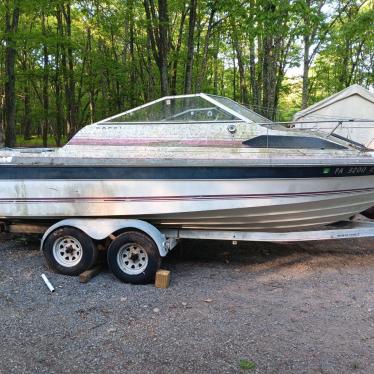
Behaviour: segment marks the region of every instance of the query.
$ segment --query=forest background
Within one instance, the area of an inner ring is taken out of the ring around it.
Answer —
[[[374,0],[220,0],[0,0],[0,146],[61,146],[83,126],[165,95],[202,92],[227,96],[247,106],[272,120],[290,120],[295,112],[354,83],[360,84],[370,89],[374,87]]]

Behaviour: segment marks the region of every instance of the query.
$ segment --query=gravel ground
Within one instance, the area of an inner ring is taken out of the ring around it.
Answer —
[[[280,245],[263,243],[244,243],[234,247],[229,242],[187,241],[163,262],[163,267],[172,271],[171,287],[167,289],[156,289],[153,285],[134,286],[121,283],[105,270],[87,284],[80,284],[77,278],[58,275],[48,270],[38,249],[38,240],[32,239],[16,238],[2,235],[0,239],[0,373],[11,373],[250,373],[374,373],[374,240],[358,240]],[[40,276],[44,271],[56,288],[56,293],[49,293]]]

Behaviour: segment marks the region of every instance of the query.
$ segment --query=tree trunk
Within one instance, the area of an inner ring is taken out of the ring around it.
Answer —
[[[5,106],[4,99],[4,93],[3,89],[5,88],[1,85],[0,86],[0,148],[4,147],[4,126],[5,118],[4,120],[5,111],[4,104]],[[4,71],[5,69],[3,63],[4,62],[3,59],[0,59],[0,71]]]
[[[133,107],[136,105],[136,99],[138,90],[136,88],[136,76],[135,65],[136,67],[135,54],[134,48],[135,42],[135,32],[134,27],[133,12],[131,7],[131,11],[132,16],[130,22],[130,50],[131,64],[132,68],[130,74],[130,106]],[[132,1],[130,5],[133,5]]]
[[[92,48],[92,41],[91,28],[87,26],[87,34],[88,52],[90,57],[88,59],[88,73],[91,79],[90,78],[89,85],[89,112],[90,124],[94,123],[95,119],[95,92],[93,75],[93,71]]]
[[[48,142],[48,136],[49,118],[48,120],[49,112],[48,114],[49,108],[49,96],[48,92],[49,70],[49,64],[48,49],[46,43],[46,32],[45,17],[43,12],[42,17],[42,33],[44,37],[43,50],[43,95],[42,93],[43,99],[43,125],[42,130],[43,146],[47,148]]]
[[[250,80],[252,96],[252,105],[256,106],[255,107],[255,110],[257,110],[259,105],[259,96],[260,98],[258,83],[256,73],[257,75],[256,70],[255,51],[255,47],[254,38],[250,40],[249,53],[249,60]]]
[[[16,99],[15,84],[16,80],[15,71],[16,47],[16,41],[15,34],[17,31],[20,12],[19,2],[15,0],[13,10],[10,9],[9,0],[6,0],[5,7],[6,5],[5,24],[5,40],[6,44],[5,51],[5,70],[6,74],[5,91],[5,145],[9,147],[14,147],[16,143]]]
[[[65,92],[67,108],[67,129],[68,137],[71,138],[76,131],[76,116],[75,93],[74,63],[73,58],[73,50],[71,34],[71,5],[69,1],[66,6],[62,5],[62,9],[64,16],[66,25],[67,47],[63,49],[62,59],[65,71]]]
[[[157,64],[159,70],[161,95],[166,97],[169,93],[168,64],[169,38],[169,21],[167,0],[158,0],[158,20],[156,13],[153,0],[144,0],[144,5],[147,21],[147,32],[150,42],[154,58]]]
[[[282,36],[275,35],[270,32],[274,18],[273,14],[276,10],[276,6],[274,2],[269,1],[265,3],[264,9],[268,15],[268,17],[264,23],[264,35],[262,41],[262,62],[263,70],[262,76],[263,82],[262,113],[264,116],[272,120],[275,118],[275,112],[277,81],[277,75],[278,71],[277,66],[277,61],[279,61],[279,57],[282,40]]]
[[[184,94],[191,94],[192,80],[192,73],[194,53],[194,36],[196,20],[197,6],[197,0],[190,0],[189,17],[189,27],[187,45],[187,51],[186,68],[185,77]]]
[[[310,26],[309,14],[306,14],[304,21],[304,25],[305,29],[303,37],[304,47],[303,63],[302,86],[302,104],[301,109],[305,109],[308,105],[309,91],[309,79],[310,57],[310,47],[311,43],[310,32]],[[306,6],[309,11],[311,4],[311,0],[306,0]]]
[[[5,123],[4,117],[5,113],[4,106],[4,100],[3,87],[0,86],[0,148],[3,147],[4,147],[4,121]],[[4,68],[3,67],[3,65],[1,59],[0,60],[0,69]]]
[[[248,97],[248,90],[245,77],[245,69],[243,59],[242,47],[239,44],[239,42],[236,35],[233,35],[233,40],[234,48],[236,55],[238,63],[239,76],[240,94],[240,100],[243,104],[248,105],[249,102]]]
[[[271,59],[271,51],[272,41],[270,36],[265,36],[263,42],[263,57],[262,68],[263,86],[262,109],[262,114],[268,118],[271,118],[270,108],[270,104],[271,98],[270,99],[271,92],[270,94],[271,88],[271,70],[272,66]]]
[[[64,32],[62,14],[62,6],[59,13],[57,11],[57,18],[59,33],[59,35],[62,41],[61,46],[61,58],[62,80],[63,84],[64,94],[66,109],[66,113],[65,122],[62,131],[62,133],[64,136],[70,133],[70,126],[71,122],[70,117],[70,106],[69,97],[70,91],[69,93],[68,73],[67,68],[66,47],[65,36]]]
[[[121,112],[123,107],[123,98],[120,91],[121,91],[120,83],[118,79],[118,75],[116,74],[111,74],[111,80],[113,83],[114,88],[113,91],[113,95],[115,104],[115,108],[116,112]],[[111,26],[110,34],[111,48],[114,59],[117,67],[119,64],[119,60],[118,55],[116,49],[116,45],[114,32],[112,27]],[[79,108],[79,105],[77,105],[77,108]]]
[[[256,69],[255,35],[255,26],[253,26],[253,20],[256,12],[254,0],[250,0],[250,11],[249,15],[250,17],[250,21],[252,25],[253,30],[250,30],[249,39],[249,67],[250,79],[251,93],[252,97],[251,99],[252,105],[256,108],[254,109],[258,111],[260,102],[259,101],[261,96],[260,89],[259,80],[256,75],[261,73],[261,69]]]
[[[174,53],[174,59],[172,67],[172,73],[171,90],[171,94],[176,96],[177,92],[177,76],[178,70],[179,56],[180,50],[182,43],[183,32],[185,20],[187,12],[188,11],[183,11],[180,22],[178,35],[177,42]]]
[[[21,65],[22,69],[22,73],[24,77],[23,84],[23,104],[24,112],[22,120],[22,124],[21,129],[23,134],[24,140],[29,140],[30,138],[32,122],[31,115],[32,112],[31,101],[30,83],[28,75],[29,68],[28,57],[29,59],[27,47],[25,47],[22,53]]]
[[[152,70],[152,66],[151,41],[149,35],[147,35],[147,40],[146,63],[148,74],[147,86],[146,91],[146,96],[145,96],[148,101],[152,98],[154,98],[154,92],[156,88],[155,78]]]
[[[3,137],[4,132],[3,128],[4,120],[4,104],[3,95],[0,95],[0,148],[4,147],[4,135]]]
[[[218,93],[218,66],[219,62],[218,58],[219,48],[219,37],[216,37],[215,42],[213,60],[213,84],[214,94],[217,95]]]
[[[31,128],[32,124],[31,117],[31,113],[30,92],[30,86],[27,78],[25,83],[24,90],[24,115],[23,128],[23,132],[24,140],[29,140],[31,137]]]
[[[237,100],[236,95],[237,97],[236,88],[236,61],[235,54],[234,52],[232,57],[233,69],[233,83],[232,81],[233,87],[233,100],[235,101]]]
[[[56,52],[56,70],[54,79],[55,81],[55,89],[56,93],[55,97],[56,117],[56,121],[55,138],[56,144],[59,148],[61,145],[61,141],[63,129],[63,115],[62,104],[61,83],[59,73],[59,45],[57,45]]]
[[[278,47],[273,45],[274,41],[271,36],[266,36],[264,39],[264,45],[263,76],[263,99],[262,103],[263,109],[263,113],[268,119],[275,120],[275,110],[276,98],[277,68],[275,63],[275,59],[274,52]]]
[[[55,82],[55,86],[56,94],[55,98],[56,114],[56,126],[55,137],[57,146],[61,146],[61,139],[65,132],[64,126],[63,109],[63,102],[62,85],[60,76],[61,72],[61,67],[64,78],[66,76],[65,71],[65,62],[67,61],[61,59],[64,52],[64,48],[62,48],[61,42],[57,38],[55,61],[56,59]],[[56,9],[57,29],[57,33],[62,40],[63,35],[62,24],[62,14],[60,6],[57,6]]]
[[[215,17],[216,10],[214,6],[212,6],[209,18],[208,25],[204,41],[203,55],[201,60],[202,64],[200,71],[200,74],[198,74],[197,88],[197,92],[201,91],[202,84],[203,84],[206,78],[207,65],[208,61],[208,52],[210,39],[213,27],[214,15]]]
[[[160,68],[161,86],[161,95],[166,97],[169,93],[168,76],[168,27],[169,20],[168,15],[167,0],[158,0],[159,8],[159,49],[160,63],[159,70]]]
[[[305,109],[308,105],[309,87],[309,47],[310,49],[309,39],[308,35],[304,35],[304,50],[303,65],[302,86],[302,104],[301,109]]]

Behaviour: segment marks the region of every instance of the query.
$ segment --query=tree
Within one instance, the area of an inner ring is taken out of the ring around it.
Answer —
[[[20,13],[20,7],[19,0],[13,0],[12,3],[8,0],[5,1],[5,46],[5,71],[6,75],[5,88],[4,112],[5,134],[5,145],[9,147],[14,147],[16,143],[16,93],[15,89],[16,79],[15,69],[16,57],[16,43],[17,39],[16,36]]]
[[[194,54],[194,38],[196,19],[197,4],[197,0],[191,0],[189,7],[189,26],[188,31],[187,50],[186,65],[185,80],[184,89],[184,93],[187,94],[191,93],[192,81],[192,73]]]
[[[352,4],[350,7],[344,7],[339,11],[339,15],[333,25],[331,26],[326,47],[320,51],[312,68],[313,76],[311,80],[313,83],[313,88],[310,92],[315,101],[325,96],[341,90],[356,82],[357,83],[370,88],[374,83],[374,32],[371,26],[374,19],[374,3],[366,2],[356,4]]]
[[[62,145],[83,126],[164,95],[198,92],[214,93],[234,98],[271,119],[289,119],[293,112],[353,83],[358,83],[368,87],[374,86],[374,38],[373,34],[374,4],[373,0],[278,0],[144,0],[140,2],[132,0],[3,0],[0,4],[0,36],[3,41],[0,45],[0,145],[4,128],[8,146],[16,146],[16,139],[23,139],[20,144],[27,144],[30,138],[37,137],[41,145]],[[302,77],[289,78],[288,69],[301,66]]]
[[[153,55],[158,67],[160,75],[161,95],[166,97],[169,93],[168,61],[169,43],[169,25],[168,4],[167,0],[158,0],[158,7],[157,11],[153,0],[144,0],[144,4],[147,21],[147,30],[151,45]]]

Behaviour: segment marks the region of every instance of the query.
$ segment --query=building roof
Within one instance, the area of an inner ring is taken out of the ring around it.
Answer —
[[[345,89],[322,100],[310,106],[305,109],[298,112],[294,115],[294,121],[298,120],[299,118],[304,117],[318,110],[343,100],[351,96],[356,95],[361,97],[374,105],[374,94],[365,88],[357,84],[353,84]]]

